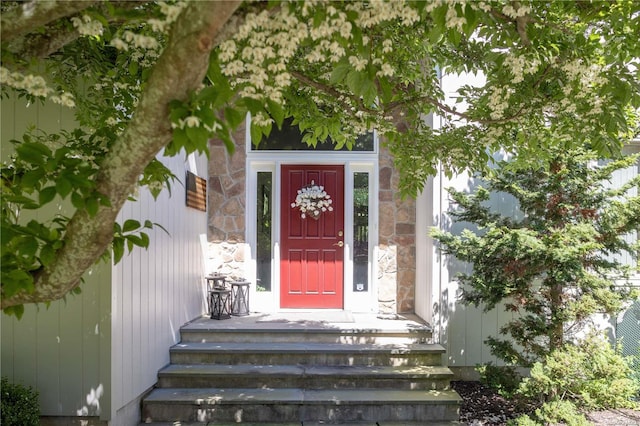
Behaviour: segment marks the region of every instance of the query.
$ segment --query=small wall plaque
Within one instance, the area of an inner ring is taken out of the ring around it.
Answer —
[[[191,172],[187,171],[186,176],[186,206],[194,208],[202,211],[206,211],[207,189],[207,183],[205,179],[198,176]]]

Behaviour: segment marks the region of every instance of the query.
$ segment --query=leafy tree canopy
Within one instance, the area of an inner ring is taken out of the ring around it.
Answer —
[[[632,0],[608,2],[462,1],[244,2],[240,1],[149,2],[103,1],[3,1],[1,5],[2,98],[25,97],[32,101],[46,99],[75,109],[78,127],[56,135],[34,132],[15,142],[16,158],[2,169],[2,224],[3,252],[2,309],[59,298],[78,285],[82,273],[113,246],[146,244],[135,223],[113,230],[116,214],[138,184],[157,192],[167,181],[168,171],[154,159],[157,153],[206,152],[209,137],[221,138],[233,151],[232,132],[250,112],[253,118],[251,132],[254,143],[289,116],[306,133],[305,141],[311,145],[330,136],[338,146],[351,145],[357,135],[375,127],[387,142],[402,173],[401,191],[414,195],[440,164],[447,173],[486,167],[487,152],[501,148],[518,154],[524,163],[549,157],[549,145],[578,146],[587,143],[605,155],[617,155],[622,143],[637,131],[635,117],[639,104],[640,4]],[[15,212],[44,207],[56,197],[69,198],[77,210],[71,218],[56,218],[54,222],[21,224]],[[441,73],[485,74],[485,84],[460,88],[456,94],[444,93],[440,85]],[[442,126],[433,130],[423,119],[430,113],[443,117]]]

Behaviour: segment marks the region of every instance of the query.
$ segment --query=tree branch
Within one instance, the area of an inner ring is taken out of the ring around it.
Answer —
[[[81,36],[77,29],[72,26],[70,22],[66,25],[61,24],[61,21],[54,21],[44,26],[43,30],[25,34],[23,40],[16,40],[12,43],[6,44],[6,49],[11,52],[17,57],[26,62],[32,59],[43,59],[58,51],[68,44],[70,44]],[[112,2],[111,6],[120,10],[129,10],[140,7],[149,2],[148,0],[135,0],[137,1],[119,2]],[[110,14],[108,9],[102,5],[97,8],[109,23],[116,23],[125,19],[120,16],[114,16]],[[63,20],[67,20],[70,15],[63,18]],[[129,17],[128,22],[133,22]]]
[[[69,1],[38,1],[32,0],[17,7],[9,10],[2,14],[0,18],[0,39],[3,43],[8,43],[15,39],[36,29],[44,26],[59,19],[75,14],[92,6],[97,2],[95,0]]]
[[[300,82],[306,85],[314,88],[334,98],[345,108],[350,108],[354,106],[340,101],[340,98],[345,97],[349,98],[357,105],[360,110],[370,113],[377,113],[377,111],[365,106],[361,99],[342,92],[332,87],[312,79],[297,71],[290,71],[290,74]]]
[[[61,298],[79,284],[82,276],[108,248],[113,238],[113,225],[119,211],[136,186],[138,179],[145,167],[171,139],[170,117],[168,103],[175,99],[187,100],[190,92],[198,89],[208,68],[210,52],[217,34],[241,4],[240,0],[220,2],[192,2],[183,11],[174,25],[169,43],[159,59],[148,80],[132,119],[103,162],[97,180],[97,190],[110,200],[111,206],[101,206],[95,216],[91,217],[85,210],[78,210],[69,222],[63,248],[57,254],[56,259],[35,278],[35,290],[31,293],[24,291],[1,301],[1,309],[25,303],[37,303]]]

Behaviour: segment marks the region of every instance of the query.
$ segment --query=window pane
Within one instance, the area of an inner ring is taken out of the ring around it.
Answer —
[[[319,143],[315,147],[307,145],[308,144],[302,141],[302,135],[297,125],[292,125],[292,119],[285,119],[281,131],[274,125],[269,137],[262,139],[258,146],[252,143],[251,149],[254,151],[273,150],[302,150],[325,151],[335,151],[335,144],[329,139],[327,141]],[[371,132],[358,137],[350,150],[345,146],[337,151],[363,151],[370,152],[374,150],[374,146],[373,133]]]
[[[356,172],[354,175],[354,231],[354,250],[353,279],[354,291],[361,292],[368,291],[368,274],[369,270],[368,265],[368,245],[369,247],[368,235],[369,211],[368,213],[369,197],[369,173],[365,172]]]
[[[272,172],[257,172],[257,246],[256,250],[257,280],[257,291],[271,291],[271,270],[272,248]]]

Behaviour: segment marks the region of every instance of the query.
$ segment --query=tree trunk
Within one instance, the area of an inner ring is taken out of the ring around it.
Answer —
[[[549,351],[552,352],[557,349],[562,347],[564,340],[564,325],[561,313],[563,309],[563,285],[559,283],[553,283],[550,289],[550,305],[551,317],[548,331],[549,345]]]

